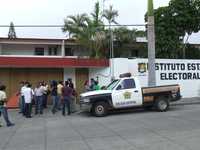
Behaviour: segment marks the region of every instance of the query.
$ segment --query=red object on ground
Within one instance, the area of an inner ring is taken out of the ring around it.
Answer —
[[[19,97],[18,96],[17,97],[15,93],[14,95],[13,95],[8,99],[7,106],[9,108],[18,108],[18,101]]]

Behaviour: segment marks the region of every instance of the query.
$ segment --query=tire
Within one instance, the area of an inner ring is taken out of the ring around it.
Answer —
[[[155,104],[156,104],[156,107],[157,111],[162,112],[167,111],[169,108],[169,103],[168,99],[164,97],[162,97],[158,98],[158,99]]]
[[[97,117],[103,117],[107,115],[108,111],[108,106],[106,102],[99,102],[95,103],[92,107],[92,111],[93,115],[95,115]]]

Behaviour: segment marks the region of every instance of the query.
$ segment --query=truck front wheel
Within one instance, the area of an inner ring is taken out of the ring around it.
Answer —
[[[169,107],[169,103],[168,99],[164,97],[160,97],[156,102],[155,105],[156,103],[156,109],[161,112],[167,111]]]
[[[107,115],[108,109],[107,103],[103,102],[99,102],[95,103],[92,107],[92,110],[93,114],[97,117],[102,117]]]

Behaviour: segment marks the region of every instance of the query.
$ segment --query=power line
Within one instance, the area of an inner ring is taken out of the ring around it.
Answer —
[[[19,28],[25,28],[23,27],[32,28],[44,28],[42,27],[47,28],[55,28],[64,27],[64,25],[14,25],[14,27]],[[142,26],[143,27],[147,26],[147,24],[117,24],[113,25],[110,26],[114,27],[122,27],[120,26],[133,27]],[[4,28],[5,27],[6,28],[11,26],[9,25],[0,25],[0,27]],[[110,25],[102,25],[100,26],[104,26],[108,27]]]

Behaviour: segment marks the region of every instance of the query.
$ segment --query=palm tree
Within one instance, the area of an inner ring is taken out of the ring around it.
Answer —
[[[64,27],[62,29],[63,32],[69,32],[69,35],[71,35],[71,33],[74,38],[78,38],[79,35],[87,25],[87,20],[89,19],[87,14],[83,13],[85,14],[78,14],[74,16],[72,15],[68,16],[64,21]]]
[[[103,25],[103,21],[100,19],[102,18],[100,8],[99,2],[96,2],[95,5],[94,10],[91,14],[93,22],[93,25],[96,27],[102,27]]]
[[[104,10],[103,18],[104,17],[105,17],[109,24],[110,25],[113,23],[117,24],[116,20],[115,20],[117,16],[118,18],[118,11],[113,9],[113,6],[111,5],[110,4],[109,9]]]
[[[96,2],[95,5],[94,10],[91,14],[92,18],[91,28],[93,32],[91,39],[92,43],[93,41],[93,46],[95,53],[95,58],[99,58],[101,54],[101,52],[99,51],[103,50],[103,48],[104,42],[106,38],[105,35],[104,24],[102,20],[100,19],[102,19],[102,15],[101,14],[99,2]]]
[[[117,24],[116,19],[117,16],[118,18],[118,11],[113,9],[113,7],[114,6],[110,5],[109,9],[105,10],[104,11],[103,17],[105,17],[109,24],[110,38],[110,58],[113,58],[114,57],[113,42],[113,34],[111,28],[111,24],[113,23]],[[112,69],[111,74],[112,75],[111,80],[115,79],[114,78],[114,69],[113,60],[111,60],[111,71]]]
[[[118,18],[118,11],[113,9],[113,6],[111,5],[110,4],[109,9],[104,10],[104,12],[103,17],[107,19],[105,20],[107,20],[109,24],[110,38],[110,58],[113,58],[114,57],[113,46],[113,34],[111,28],[111,24],[113,23],[117,24],[116,19],[117,16]]]
[[[74,37],[79,43],[81,45],[88,49],[91,53],[91,56],[94,56],[95,58],[99,58],[101,54],[100,55],[100,51],[103,47],[104,34],[103,33],[104,29],[104,25],[102,20],[100,9],[99,2],[95,3],[94,11],[91,14],[91,18],[86,14],[82,14],[74,16],[68,16],[67,19],[64,20],[64,26],[62,29],[63,32],[70,32],[68,33]]]

